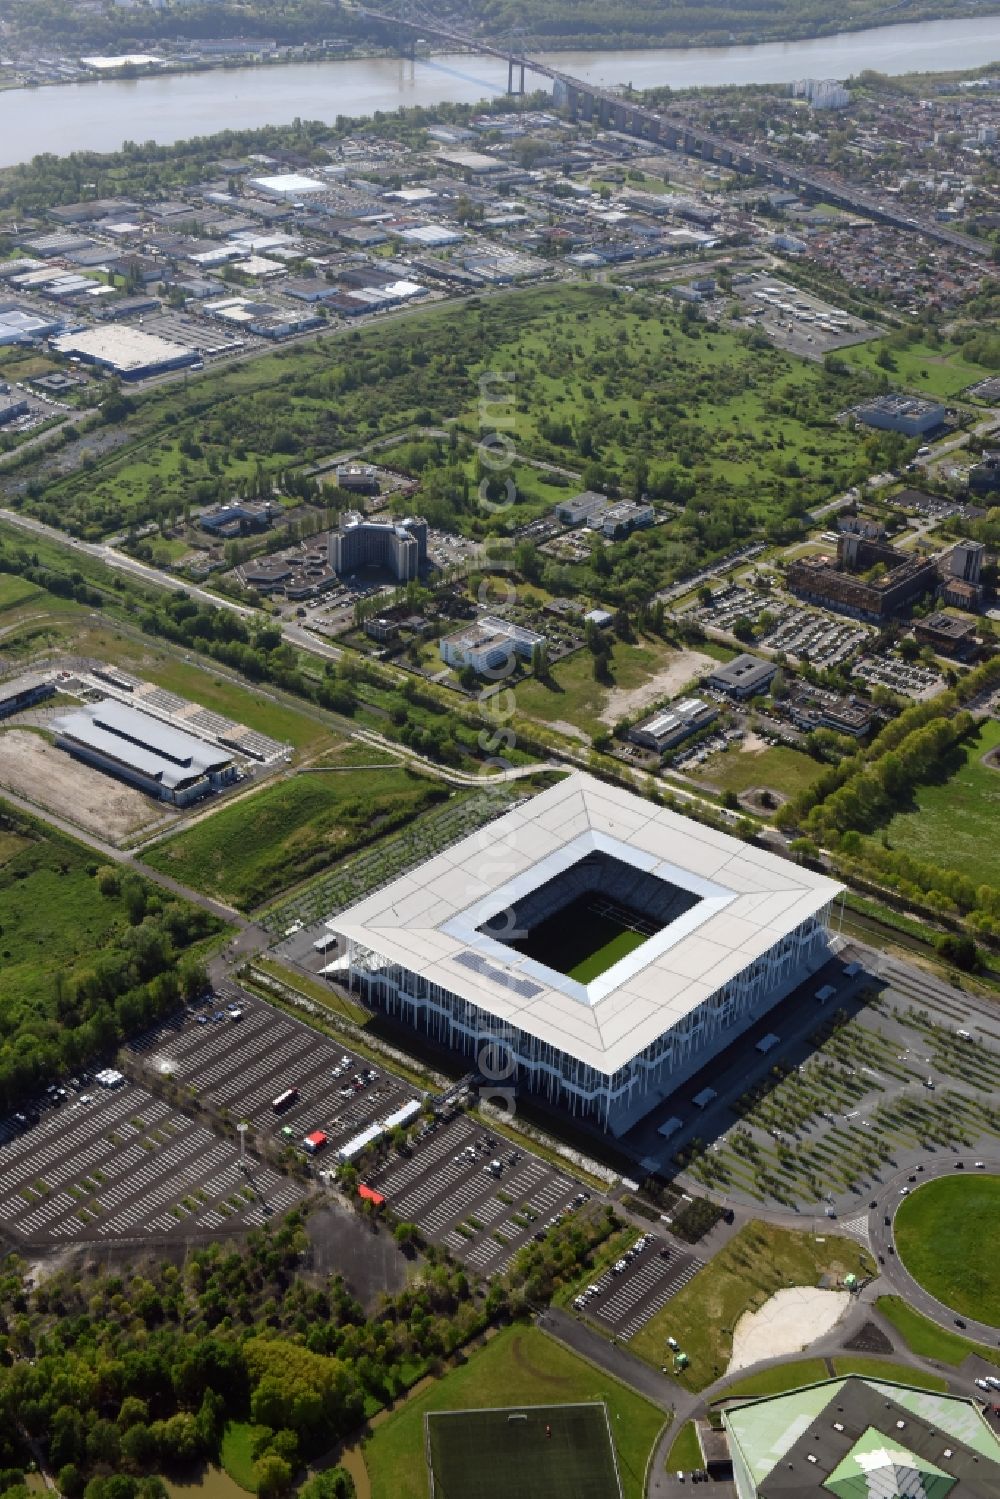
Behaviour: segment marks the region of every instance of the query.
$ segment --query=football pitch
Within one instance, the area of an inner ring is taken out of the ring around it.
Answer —
[[[650,934],[631,928],[628,913],[600,907],[593,896],[583,896],[540,922],[526,938],[515,940],[511,945],[559,972],[581,983],[588,983],[646,941]]]
[[[430,1474],[431,1499],[621,1499],[621,1489],[604,1403],[431,1413],[425,1417],[426,1448]]]

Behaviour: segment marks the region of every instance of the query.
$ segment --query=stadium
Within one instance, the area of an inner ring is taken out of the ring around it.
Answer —
[[[825,962],[829,954],[828,917],[841,886],[826,878],[585,774],[576,772],[328,922],[345,943],[349,985],[396,1020],[476,1062],[485,1073],[621,1135]]]

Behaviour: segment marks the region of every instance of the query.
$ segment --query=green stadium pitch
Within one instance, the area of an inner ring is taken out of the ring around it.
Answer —
[[[430,1477],[431,1499],[623,1499],[606,1408],[602,1401],[583,1404],[427,1413],[425,1417],[425,1445]]]

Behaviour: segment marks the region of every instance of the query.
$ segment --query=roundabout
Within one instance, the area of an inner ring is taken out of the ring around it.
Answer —
[[[958,1315],[1000,1328],[1000,1282],[996,1268],[996,1247],[1000,1240],[1000,1177],[972,1168],[928,1179],[903,1198],[896,1210],[894,1224],[896,1253],[905,1271],[931,1297]]]

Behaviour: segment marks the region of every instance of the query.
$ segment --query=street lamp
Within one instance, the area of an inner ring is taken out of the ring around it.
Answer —
[[[239,1136],[240,1152],[239,1160],[241,1169],[245,1169],[245,1137],[249,1127],[248,1122],[242,1121],[237,1124],[237,1131]]]

